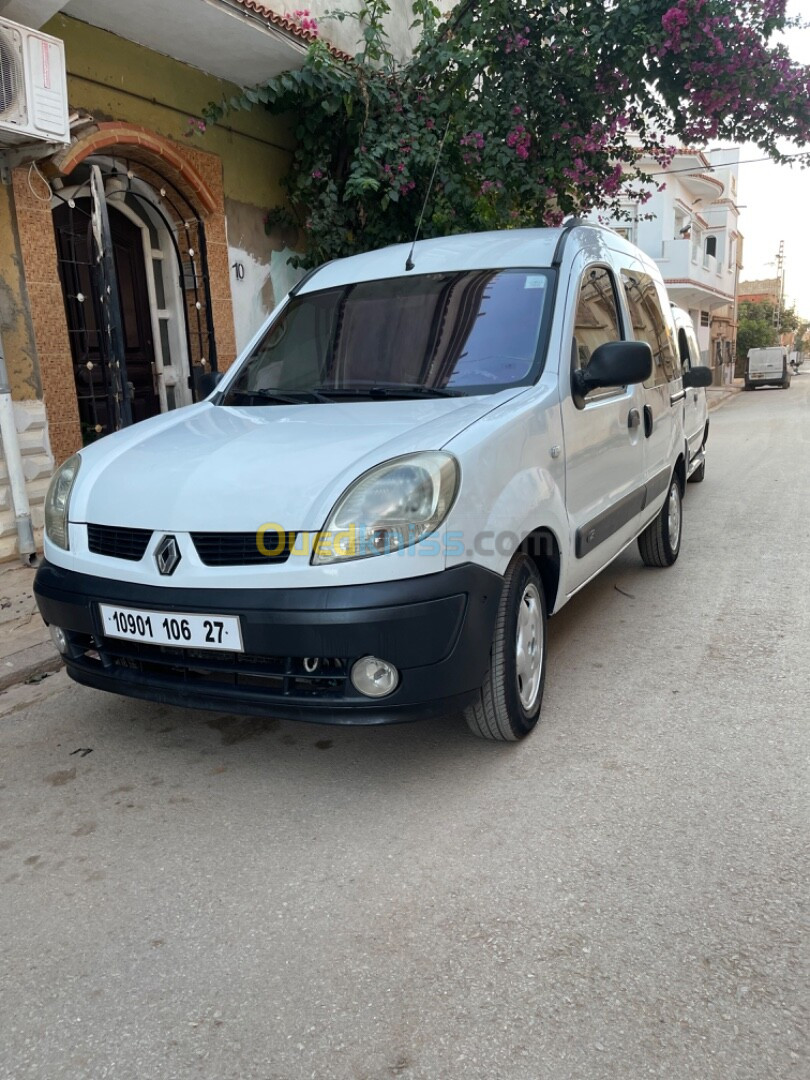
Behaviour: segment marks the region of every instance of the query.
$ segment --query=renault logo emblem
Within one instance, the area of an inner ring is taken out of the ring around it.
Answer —
[[[164,576],[169,576],[173,573],[180,561],[181,557],[175,536],[165,534],[155,549],[154,556],[159,573]]]

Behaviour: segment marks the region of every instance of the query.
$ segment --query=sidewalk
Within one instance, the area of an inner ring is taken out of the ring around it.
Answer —
[[[733,380],[732,384],[707,388],[706,392],[707,398],[707,404],[710,411],[720,406],[738,393],[743,390],[745,380],[741,378]]]
[[[15,562],[0,563],[0,692],[17,683],[36,680],[44,674],[57,670],[61,665],[61,659],[52,642],[48,631],[37,610],[32,589],[35,570]]]

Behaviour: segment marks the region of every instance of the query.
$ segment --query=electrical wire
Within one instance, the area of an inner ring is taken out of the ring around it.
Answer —
[[[35,159],[30,165],[27,176],[27,180],[29,188],[33,196],[41,203],[50,205],[53,197],[53,192],[50,183],[41,171]],[[32,173],[35,171],[46,187],[49,193],[47,197],[43,197],[37,193],[32,183]]]
[[[759,158],[742,160],[737,162],[729,162],[721,164],[701,166],[699,168],[689,167],[674,169],[664,169],[659,172],[648,173],[649,176],[661,176],[685,173],[706,172],[747,164],[769,162],[776,164],[782,163],[769,156]],[[800,158],[805,158],[810,164],[810,150],[782,156],[786,160]],[[705,153],[705,151],[695,151],[694,153]],[[679,151],[675,156],[679,156]]]

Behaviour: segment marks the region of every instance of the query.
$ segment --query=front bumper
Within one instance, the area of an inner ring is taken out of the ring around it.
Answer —
[[[37,572],[34,589],[41,614],[48,624],[61,627],[68,636],[68,652],[64,658],[69,675],[83,685],[157,702],[236,713],[344,724],[374,724],[403,721],[441,714],[468,701],[483,682],[487,669],[503,578],[472,563],[432,575],[382,583],[303,589],[188,589],[141,585],[70,571],[45,562]],[[104,637],[98,603],[175,612],[233,615],[241,619],[244,654],[216,652],[135,643]],[[398,688],[383,700],[370,700],[355,692],[347,676],[353,662],[369,653],[394,663],[401,674]],[[305,657],[322,661],[314,672],[304,667]]]

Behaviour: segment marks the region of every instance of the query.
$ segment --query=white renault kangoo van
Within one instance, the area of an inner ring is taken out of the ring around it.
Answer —
[[[462,235],[393,247],[323,265],[293,288],[207,400],[132,426],[82,449],[59,468],[47,496],[45,559],[36,576],[35,595],[72,678],[94,688],[184,706],[348,724],[396,722],[462,707],[473,733],[492,740],[520,740],[539,720],[546,667],[548,618],[636,539],[645,564],[664,568],[677,560],[682,538],[681,500],[692,456],[684,430],[683,405],[687,385],[705,384],[706,369],[694,368],[684,379],[668,299],[654,262],[610,229],[573,222],[561,228]]]
[[[758,386],[777,386],[783,388],[789,388],[791,381],[791,372],[788,365],[788,355],[785,346],[775,346],[769,347],[748,349],[744,386],[745,390],[752,390]]]

